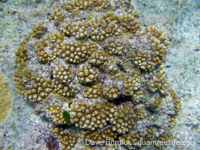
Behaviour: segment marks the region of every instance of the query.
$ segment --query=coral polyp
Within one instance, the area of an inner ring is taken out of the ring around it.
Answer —
[[[130,145],[126,145],[129,149],[139,148],[135,142],[149,140],[168,140],[173,137],[170,131],[170,127],[175,116],[181,109],[181,103],[176,94],[170,87],[166,79],[166,73],[164,70],[164,65],[167,53],[167,49],[170,44],[169,39],[165,33],[153,26],[145,26],[141,23],[141,19],[136,11],[126,8],[126,5],[121,1],[121,6],[117,7],[108,0],[76,0],[66,3],[63,7],[55,9],[49,17],[49,20],[38,24],[33,29],[28,36],[23,39],[19,44],[19,48],[16,52],[16,59],[18,63],[18,67],[13,76],[15,82],[16,90],[21,97],[33,103],[37,103],[44,107],[46,118],[54,124],[52,128],[52,133],[60,142],[61,149],[70,149],[75,146],[79,137],[76,132],[76,128],[80,127],[83,139],[89,140],[100,141],[105,145],[105,140],[117,141],[120,140],[126,141],[132,139]],[[68,130],[71,124],[76,125],[70,128],[73,132]],[[64,127],[60,127],[54,125],[63,125]],[[62,115],[64,111],[67,116]],[[66,104],[70,104],[68,109]]]

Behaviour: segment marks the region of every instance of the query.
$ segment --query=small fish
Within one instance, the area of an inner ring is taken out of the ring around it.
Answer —
[[[171,66],[172,65],[167,65],[166,68],[170,68]]]

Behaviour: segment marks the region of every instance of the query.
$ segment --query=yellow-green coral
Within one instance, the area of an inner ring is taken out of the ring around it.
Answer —
[[[134,134],[130,133],[124,133],[126,134],[121,134],[119,137],[120,140],[124,142],[126,142],[126,146],[130,149],[136,149],[137,146],[138,148],[138,142],[140,141],[141,137],[140,133],[132,133]],[[128,141],[130,142],[127,142]]]
[[[107,43],[109,44],[107,45],[109,54],[114,55],[122,55],[124,51],[124,44],[122,40],[118,39],[113,39]]]
[[[95,51],[97,47],[96,43],[92,42],[94,41],[90,41],[85,44],[80,43],[82,42],[76,42],[64,43],[62,49],[64,53],[63,52],[62,56],[66,62],[74,63],[77,64],[82,62],[87,58]]]
[[[25,85],[28,85],[26,84],[30,85],[31,81],[32,74],[32,70],[30,69],[26,70],[25,70],[21,72],[20,70],[15,71],[14,75],[13,76],[14,83],[16,88],[17,93],[21,96],[24,97],[24,94],[26,91]]]
[[[119,89],[117,85],[107,85],[103,87],[103,93],[104,97],[105,97],[112,100],[113,99],[118,97],[119,95]]]
[[[60,95],[66,97],[73,97],[75,94],[75,92],[67,85],[60,83],[57,81],[55,81],[53,87],[54,85],[54,91]]]
[[[154,105],[154,110],[156,110],[162,106],[163,98],[158,96],[157,94],[156,97],[156,98],[153,105]]]
[[[118,73],[111,75],[113,74],[110,74],[110,78],[113,80],[121,80],[123,76],[123,73],[121,72],[116,72]]]
[[[146,136],[145,137],[146,142],[148,140],[153,140],[154,138],[154,134],[155,134],[152,126],[148,127]]]
[[[117,139],[117,132],[112,131],[111,127],[108,128],[101,132],[100,130],[91,131],[91,130],[86,129],[82,130],[82,134],[83,138],[91,141],[92,142],[96,142],[96,144],[100,143],[105,144],[106,142],[106,140],[114,141],[115,139],[116,137]]]
[[[33,26],[32,32],[30,32],[30,36],[37,38],[40,38],[44,33],[46,29],[45,28],[43,25],[43,23],[41,23],[37,24],[34,28]]]
[[[127,147],[133,149],[138,148],[137,141],[160,139],[166,140],[168,135],[167,129],[162,133],[156,133],[158,127],[154,125],[152,110],[156,113],[164,109],[158,109],[166,107],[165,102],[169,104],[171,111],[165,115],[170,119],[166,121],[166,125],[173,126],[175,122],[173,118],[181,109],[181,103],[174,91],[168,89],[169,85],[166,80],[166,74],[164,70],[164,65],[169,39],[163,32],[154,27],[141,27],[138,13],[133,10],[128,10],[125,5],[126,2],[121,1],[120,11],[113,11],[114,5],[108,0],[74,0],[66,3],[61,7],[53,11],[49,19],[53,21],[38,24],[33,29],[19,44],[19,48],[16,52],[16,59],[18,63],[18,68],[14,75],[14,80],[17,92],[24,98],[32,102],[38,103],[46,103],[50,104],[45,113],[54,124],[66,124],[61,107],[65,106],[63,99],[70,99],[72,105],[67,109],[70,109],[71,122],[83,129],[82,134],[84,139],[100,141],[106,138],[110,139],[114,141],[118,139],[132,141]],[[68,132],[53,126],[52,133],[60,140],[62,149],[71,149],[74,145],[78,137],[74,133]],[[37,53],[29,52],[29,43]],[[145,126],[140,128],[140,122],[144,122]],[[51,26],[47,31],[44,25]],[[76,102],[78,98],[84,100]],[[155,120],[160,124],[159,119]],[[112,103],[109,103],[110,99]]]
[[[95,84],[90,87],[86,87],[84,90],[84,96],[88,98],[97,98],[102,96],[102,93],[101,84]]]
[[[54,136],[55,134],[56,139],[57,137],[60,142],[61,149],[68,150],[69,150],[74,146],[78,139],[78,135],[74,132],[70,131],[66,131],[61,127],[53,125],[51,129],[51,132]]]
[[[123,84],[125,85],[123,85],[125,93],[131,95],[133,95],[134,91],[138,90],[139,89],[141,85],[140,76],[136,74],[135,73],[132,77],[126,76],[123,77]]]
[[[66,124],[67,122],[64,117],[63,114],[63,112],[60,105],[51,105],[53,106],[49,106],[45,109],[46,115],[48,118],[49,119],[56,123],[57,124]]]
[[[165,71],[164,70],[164,66],[163,64],[159,66],[159,69],[156,73],[152,81],[149,81],[148,86],[149,89],[153,92],[157,91],[157,90],[162,94],[166,94],[167,90],[167,89],[169,86],[169,85],[165,78],[166,78],[167,75]]]
[[[100,66],[102,64],[106,61],[107,61],[107,56],[102,52],[96,52],[92,53],[92,54],[89,59],[88,62],[92,65],[96,66]]]
[[[145,107],[142,106],[141,108],[136,108],[136,110],[134,111],[136,115],[136,119],[138,120],[143,119],[147,116],[147,109],[146,111]]]
[[[176,123],[176,122],[175,118],[171,118],[170,122],[169,123],[170,128],[171,127],[175,125]]]
[[[107,70],[109,74],[111,74],[112,75],[117,73],[118,72],[118,68],[115,66],[109,65],[111,66],[108,66]]]
[[[173,133],[169,130],[168,130],[162,134],[158,137],[157,137],[153,140],[158,141],[168,141],[172,139],[173,137]],[[167,145],[165,145],[161,143],[157,142],[157,144],[155,146],[160,149],[162,149]]]
[[[54,20],[54,24],[57,25],[64,20],[63,10],[62,12],[61,8],[57,8],[59,9],[54,10],[49,18],[49,20]]]
[[[49,80],[45,80],[44,78],[40,76],[35,76],[37,77],[31,77],[31,83],[33,84],[31,84],[29,89],[26,89],[26,90],[23,95],[25,99],[29,99],[27,100],[34,102],[41,101],[45,101],[45,99],[51,92],[53,88],[53,87],[50,82]]]
[[[181,105],[180,99],[178,99],[178,95],[174,92],[175,91],[171,89],[170,92],[171,95],[173,99],[172,101],[174,105],[176,113],[179,113],[180,110],[182,110],[182,106]]]
[[[82,128],[93,130],[97,128],[101,128],[109,122],[111,126],[111,130],[117,133],[125,133],[129,131],[133,126],[135,122],[134,121],[134,120],[136,116],[133,110],[129,106],[125,106],[124,105],[122,109],[116,109],[113,103],[107,103],[103,102],[96,104],[91,104],[91,105],[83,103],[84,102],[80,101],[72,104],[70,110],[71,122],[75,124],[76,126],[80,126]],[[89,132],[89,130],[85,130],[85,132]],[[85,134],[84,137],[88,137]],[[90,136],[89,139],[91,138]]]
[[[136,116],[132,109],[128,106],[123,106],[123,108],[122,109],[118,109],[114,112],[113,116],[114,117],[110,119],[110,123],[113,125],[112,130],[117,132],[120,133],[124,133],[129,131],[133,126],[135,122],[134,121],[134,120]]]
[[[97,73],[89,66],[82,66],[78,69],[80,70],[76,73],[77,75],[78,81],[81,83],[85,83],[83,84],[94,82],[92,81],[96,81],[97,75]]]
[[[9,114],[13,107],[12,99],[11,95],[11,91],[9,87],[7,81],[6,83],[1,75],[0,78],[0,115],[1,113],[0,118],[0,123],[1,123],[6,120],[9,115]]]
[[[68,35],[72,35],[76,37],[76,39],[83,39],[88,38],[90,34],[89,35],[88,28],[88,22],[84,21],[83,21],[67,20],[62,26],[62,28],[63,32],[67,34]]]
[[[133,56],[133,64],[137,67],[141,69],[146,71],[149,70],[153,69],[155,65],[155,63],[151,61],[149,54],[142,51],[138,51],[136,54],[136,55]]]
[[[133,103],[136,104],[141,103],[139,102],[143,101],[144,96],[143,91],[143,89],[141,88],[137,89],[139,90],[134,91],[133,96],[132,94]]]
[[[53,72],[53,77],[58,80],[62,83],[67,83],[71,82],[72,78],[71,67],[69,66],[62,66],[60,67],[56,70]]]
[[[115,110],[114,104],[110,103],[101,102],[101,103],[94,105],[96,104],[91,104],[91,105],[83,103],[84,102],[80,101],[72,104],[70,109],[71,123],[75,124],[77,126],[81,126],[79,127],[93,130],[97,128],[102,128],[104,124],[105,126],[107,123],[107,121],[111,119]]]
[[[107,9],[110,5],[110,1],[106,0],[99,1],[93,0],[90,1],[86,0],[87,1],[81,0],[75,0],[71,1],[65,4],[66,11],[67,9],[70,13],[71,11],[73,15],[75,15],[77,11],[82,10],[84,10],[94,8],[94,11],[101,11],[103,9]]]

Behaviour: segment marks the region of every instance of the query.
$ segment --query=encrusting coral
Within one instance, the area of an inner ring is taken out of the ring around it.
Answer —
[[[111,66],[108,66],[107,70],[109,74],[116,74],[118,72],[118,68],[115,66],[109,65]]]
[[[87,84],[85,83],[90,83],[96,80],[97,76],[97,74],[93,69],[92,70],[90,66],[82,66],[78,69],[80,70],[76,73],[77,75],[78,81],[81,83]]]
[[[97,67],[104,63],[106,60],[107,62],[107,56],[102,52],[96,52],[92,53],[92,54],[89,59],[88,62],[92,65],[97,66]]]
[[[144,97],[143,89],[141,88],[137,89],[139,90],[134,91],[134,92],[132,96],[133,100],[133,103],[137,104],[141,102],[141,101]]]
[[[165,71],[164,73],[164,65],[162,65],[164,64],[160,65],[158,69],[160,70],[156,70],[156,73],[153,79],[153,81],[149,81],[148,86],[149,89],[154,92],[158,90],[161,94],[166,94],[167,90],[167,89],[169,86],[169,85],[166,80],[166,78],[165,80],[167,74],[166,73]]]
[[[155,63],[151,61],[150,56],[146,53],[142,51],[138,51],[136,55],[132,57],[134,65],[139,68],[146,71],[149,70],[154,69],[155,64],[156,65]]]
[[[9,87],[7,82],[4,81],[3,76],[0,76],[0,115],[1,113],[0,118],[0,123],[1,123],[6,120],[9,115],[9,114],[13,107],[12,99],[11,95],[11,91]]]
[[[141,85],[140,76],[136,74],[135,73],[132,77],[126,76],[124,76],[123,81],[124,85],[123,86],[126,94],[131,95],[133,95],[134,91],[138,90],[139,89]]]
[[[103,93],[104,97],[108,98],[106,99],[112,99],[110,100],[117,98],[119,94],[119,89],[117,85],[107,85],[103,87]]]
[[[106,0],[98,1],[93,0],[91,1],[85,0],[87,1],[81,0],[77,0],[79,1],[72,1],[65,4],[65,8],[70,12],[72,12],[73,15],[80,10],[83,10],[90,9],[94,7],[95,7],[94,10],[95,11],[101,11],[103,9],[107,9],[110,5],[110,1]]]
[[[62,83],[62,82],[65,83],[70,83],[72,79],[72,77],[71,68],[68,66],[63,66],[59,68],[53,72],[53,77],[58,80]]]
[[[51,120],[57,124],[65,124],[67,123],[63,115],[63,111],[61,110],[61,106],[59,105],[51,105],[53,106],[48,106],[45,110],[47,118]]]
[[[101,102],[101,103],[94,105],[96,104],[86,104],[81,101],[79,101],[72,104],[70,110],[71,122],[75,124],[77,126],[81,126],[79,127],[93,130],[97,128],[101,128],[108,123],[106,122],[109,121],[112,117],[115,110],[114,104],[110,103]]]
[[[110,127],[106,129],[102,132],[100,130],[96,130],[94,131],[86,129],[82,130],[82,135],[84,139],[87,139],[96,143],[97,145],[98,143],[98,142],[103,144],[104,143],[105,145],[106,141],[107,140],[114,141],[115,139],[116,137],[117,139],[117,133],[112,131],[112,130]]]
[[[118,109],[114,112],[113,117],[110,121],[111,124],[113,125],[112,130],[117,132],[120,133],[125,133],[129,131],[129,129],[131,129],[132,128],[134,124],[134,120],[136,116],[132,109],[128,106],[124,105],[122,109]]]
[[[14,74],[14,78],[15,84],[17,88],[17,92],[24,98],[32,102],[46,101],[45,100],[45,99],[49,94],[52,91],[53,85],[50,84],[50,80],[46,80],[42,77],[41,76],[37,76],[33,77],[31,76],[32,70],[26,70],[21,73],[16,72],[16,74]]]
[[[88,58],[92,53],[93,52],[96,50],[97,46],[93,41],[90,41],[85,44],[80,43],[82,42],[74,42],[66,43],[62,44],[65,46],[62,47],[63,51],[62,57],[63,57],[66,62],[75,63],[80,63],[86,60],[86,58]]]
[[[122,40],[118,39],[111,39],[113,40],[109,41],[107,47],[109,54],[114,55],[122,55],[124,52],[124,44]]]
[[[52,86],[49,81],[47,81],[43,78],[40,76],[36,76],[38,77],[31,77],[31,84],[32,84],[28,90],[24,92],[24,98],[29,100],[32,101],[32,102],[45,100],[45,99],[49,94],[52,90]]]
[[[138,142],[140,142],[140,133],[136,133],[132,134],[130,133],[127,133],[123,134],[118,138],[122,141],[126,142],[126,144],[126,146],[130,149],[136,149],[138,146]],[[130,141],[128,142],[125,141]]]
[[[170,129],[175,123],[175,116],[181,109],[181,102],[176,93],[170,87],[166,79],[166,74],[164,65],[167,53],[167,49],[170,43],[167,35],[156,27],[145,25],[140,20],[139,15],[135,10],[131,10],[130,4],[121,0],[116,1],[116,5],[107,0],[72,0],[61,6],[56,5],[56,9],[52,11],[48,19],[36,25],[28,35],[20,42],[15,54],[18,65],[13,77],[17,93],[22,97],[32,103],[38,103],[44,111],[47,118],[57,125],[62,125],[67,129],[74,124],[70,129],[75,130],[78,126],[82,132],[82,137],[86,140],[92,140],[105,143],[106,138],[114,142],[131,140],[131,144],[124,145],[130,149],[139,149],[138,141],[151,140],[168,140],[173,137]],[[52,126],[52,132],[59,141],[61,149],[71,149],[75,144],[78,138],[75,132],[67,131],[58,126]],[[113,145],[119,150],[119,144]],[[154,146],[157,148],[162,148],[162,146]],[[106,145],[109,150],[111,145]]]
[[[113,131],[120,133],[125,133],[127,132],[133,127],[134,123],[134,118],[136,118],[136,116],[134,112],[129,106],[125,106],[124,105],[122,109],[118,109],[112,104],[114,103],[107,103],[103,102],[96,104],[91,104],[91,105],[83,103],[82,101],[79,101],[72,104],[70,110],[71,122],[75,124],[76,126],[80,126],[82,128],[91,129],[89,130],[94,130],[97,128],[101,128],[109,123],[110,123],[111,129]]]
[[[49,18],[49,20],[54,20],[54,24],[57,25],[64,20],[63,10],[62,12],[61,8],[57,8],[59,9],[54,10]]]
[[[84,96],[88,98],[97,98],[102,96],[102,93],[101,84],[95,84],[90,87],[86,87],[84,90]]]
[[[88,29],[88,23],[84,21],[80,21],[76,22],[75,20],[67,20],[62,26],[62,28],[63,32],[67,34],[68,35],[72,35],[76,37],[76,39],[84,39],[89,37],[89,33],[87,27]]]
[[[39,23],[39,24],[34,27],[33,28],[31,33],[30,31],[30,34],[32,37],[39,38],[43,35],[46,30],[46,29],[43,25],[43,23]]]
[[[68,150],[69,150],[74,146],[78,139],[78,135],[75,133],[70,131],[66,131],[61,127],[54,125],[53,125],[51,129],[51,133],[57,138],[59,139],[60,143],[60,145],[61,149]]]
[[[54,81],[54,86],[53,84],[54,88],[54,91],[60,95],[66,97],[67,96],[68,97],[72,97],[76,94],[75,93],[69,86],[58,82],[59,81]]]

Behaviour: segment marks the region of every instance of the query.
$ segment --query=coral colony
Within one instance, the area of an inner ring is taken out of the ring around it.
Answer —
[[[174,137],[170,130],[175,123],[175,117],[181,109],[181,105],[176,93],[171,89],[166,79],[166,75],[164,63],[169,45],[169,39],[164,33],[153,26],[144,25],[140,20],[138,13],[125,5],[123,1],[117,1],[122,4],[118,8],[108,0],[74,0],[53,11],[49,17],[49,20],[38,24],[32,30],[19,44],[19,48],[16,52],[16,58],[18,63],[18,67],[14,74],[14,78],[16,90],[20,96],[32,103],[38,103],[44,111],[46,116],[53,124],[51,131],[54,136],[59,140],[61,149],[70,149],[75,146],[79,137],[83,139],[102,143],[104,147],[108,148],[118,149],[120,144],[110,145],[106,144],[106,140],[114,141],[131,141],[124,146],[130,149],[138,149],[138,141],[166,141]],[[78,136],[76,132],[75,128],[80,128],[82,136]],[[164,145],[152,145],[156,148],[162,148]],[[94,149],[91,145],[86,149]]]

